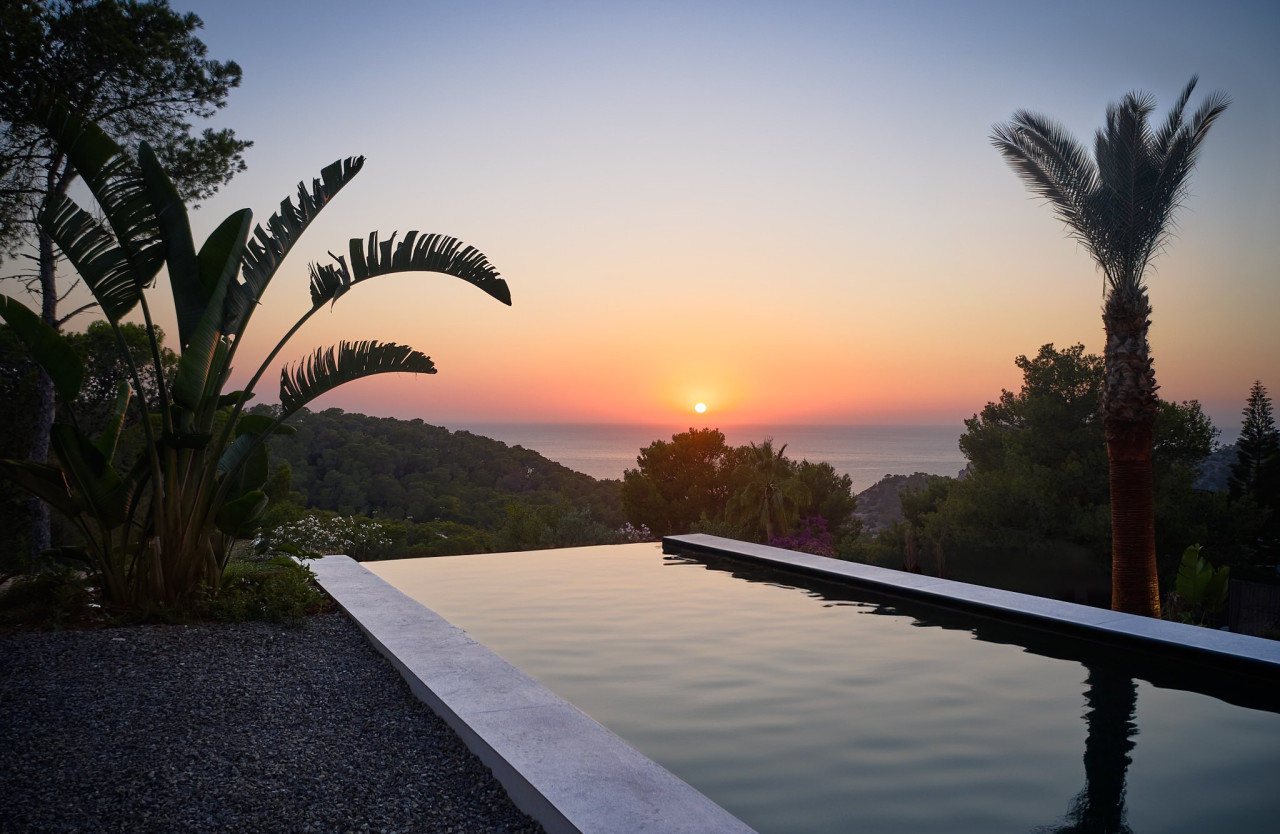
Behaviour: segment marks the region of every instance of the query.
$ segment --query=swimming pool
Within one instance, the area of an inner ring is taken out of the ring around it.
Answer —
[[[1280,765],[1280,717],[1274,710],[1276,695],[1253,678],[1092,646],[1048,632],[726,560],[664,556],[657,544],[366,563],[393,585],[438,612],[761,832],[895,831],[954,832],[1117,830],[1122,818],[1132,831],[1273,831],[1280,806],[1273,784]]]

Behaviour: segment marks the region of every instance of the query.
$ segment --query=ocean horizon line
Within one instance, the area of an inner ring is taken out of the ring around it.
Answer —
[[[642,428],[653,427],[678,427],[688,423],[689,427],[701,430],[730,428],[734,429],[755,428],[773,426],[788,427],[839,428],[845,427],[868,428],[949,428],[963,425],[963,421],[953,422],[861,422],[842,421],[822,422],[750,422],[720,423],[697,425],[697,421],[678,421],[672,422],[648,421],[540,420],[448,420],[441,424],[448,426],[557,426],[632,427]]]
[[[922,473],[956,475],[967,464],[957,443],[964,430],[963,424],[800,424],[768,423],[706,426],[723,432],[727,446],[742,446],[771,438],[792,460],[830,463],[838,473],[849,475],[856,490],[864,489],[888,474]],[[493,423],[469,422],[449,424],[450,430],[463,430],[511,445],[533,450],[552,460],[596,478],[622,478],[626,469],[635,468],[641,451],[656,441],[669,442],[673,436],[699,426],[656,423]]]

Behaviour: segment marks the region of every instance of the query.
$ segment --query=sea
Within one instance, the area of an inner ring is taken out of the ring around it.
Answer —
[[[957,445],[964,425],[948,425],[747,425],[721,428],[729,445],[744,445],[772,438],[775,450],[785,443],[787,457],[795,461],[828,462],[838,473],[849,475],[856,494],[889,475],[930,474],[956,476],[967,464]],[[636,468],[640,450],[657,440],[671,441],[672,436],[691,427],[632,424],[554,424],[478,423],[447,426],[533,450],[571,469],[601,479],[620,479],[627,468]]]

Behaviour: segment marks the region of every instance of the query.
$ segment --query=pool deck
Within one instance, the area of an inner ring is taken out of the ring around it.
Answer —
[[[944,607],[964,609],[991,616],[1112,643],[1129,644],[1171,655],[1196,655],[1211,662],[1226,663],[1273,673],[1280,672],[1280,641],[1193,626],[1057,600],[841,560],[703,534],[689,534],[663,538],[663,550],[667,553],[705,554],[723,556],[929,602]]]
[[[347,556],[328,556],[309,563],[319,582],[407,681],[415,695],[442,717],[500,781],[515,804],[552,834],[753,834],[754,830],[564,700],[543,687],[434,612],[400,592]]]

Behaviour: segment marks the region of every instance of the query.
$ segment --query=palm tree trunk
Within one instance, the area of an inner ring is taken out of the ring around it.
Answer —
[[[1112,547],[1112,609],[1147,616],[1160,617],[1160,607],[1156,561],[1151,451],[1152,447],[1152,430],[1150,426],[1136,425],[1119,432],[1107,431],[1107,442],[1111,503]]]
[[[1108,453],[1112,532],[1112,610],[1159,618],[1160,608],[1156,561],[1152,464],[1154,425],[1158,411],[1157,388],[1147,340],[1150,308],[1145,290],[1126,297],[1114,292],[1108,295],[1103,315],[1107,341],[1104,359],[1103,421]]]

